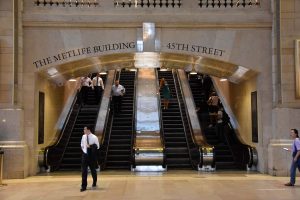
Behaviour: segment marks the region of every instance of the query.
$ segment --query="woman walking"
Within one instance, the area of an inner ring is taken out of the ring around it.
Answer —
[[[163,96],[163,102],[164,108],[163,108],[164,110],[168,109],[169,103],[171,96],[170,90],[166,80],[163,77],[160,81],[160,90],[162,90]]]

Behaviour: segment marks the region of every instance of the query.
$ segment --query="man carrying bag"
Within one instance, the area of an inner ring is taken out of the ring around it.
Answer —
[[[99,141],[97,136],[91,133],[91,131],[90,127],[86,126],[84,128],[84,135],[83,135],[81,140],[82,158],[82,162],[81,166],[82,170],[82,182],[80,191],[82,192],[86,190],[87,186],[87,181],[88,167],[90,168],[93,180],[92,188],[95,188],[97,185],[97,174],[96,170],[97,162],[97,153],[100,146],[99,145]]]

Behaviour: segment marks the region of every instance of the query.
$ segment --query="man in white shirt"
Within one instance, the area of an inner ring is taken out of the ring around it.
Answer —
[[[92,81],[88,76],[84,76],[86,77],[82,77],[80,81],[81,85],[81,100],[83,104],[86,104],[87,103],[88,91],[89,87],[92,87],[92,89],[94,89],[93,86]]]
[[[97,103],[98,104],[100,100],[102,92],[103,92],[104,88],[104,86],[102,78],[101,79],[99,72],[96,77],[94,77],[92,81],[94,88],[95,95]]]
[[[87,185],[87,181],[88,167],[90,168],[93,180],[92,188],[96,187],[97,183],[97,174],[96,170],[97,160],[97,152],[100,146],[99,141],[97,136],[91,133],[91,131],[90,127],[86,126],[84,128],[84,135],[83,135],[81,140],[82,158],[82,162],[81,166],[82,170],[82,182],[80,191],[82,192],[86,190]]]
[[[118,114],[119,113],[121,112],[122,100],[123,95],[125,94],[125,90],[124,86],[123,86],[119,84],[119,80],[116,80],[114,85],[112,87],[112,100],[114,107],[114,113]]]

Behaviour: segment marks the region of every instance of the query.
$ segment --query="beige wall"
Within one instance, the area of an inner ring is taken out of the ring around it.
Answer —
[[[0,108],[8,104],[11,104],[12,100],[13,74],[13,0],[0,0],[0,25],[1,23],[0,30],[0,95]]]
[[[239,84],[236,84],[232,83],[229,85],[231,94],[230,97],[230,104],[234,114],[235,115],[239,125],[239,131],[240,135],[244,141],[248,144],[252,144],[252,134],[251,113],[251,92],[256,91],[256,76],[251,79],[246,81]]]
[[[281,74],[280,73],[281,81],[281,94],[282,94],[281,98],[283,106],[292,107],[299,107],[300,99],[296,99],[295,94],[295,40],[300,38],[300,14],[299,16],[300,8],[300,0],[281,0],[281,26],[280,30],[281,38],[281,66],[280,70]]]
[[[64,101],[64,95],[65,87],[63,86],[58,86],[52,83],[40,76],[38,76],[36,83],[37,86],[36,91],[37,100],[36,101],[36,112],[38,112],[38,93],[40,92],[44,92],[45,94],[45,125],[44,134],[45,132],[44,140],[45,138],[44,144],[42,144],[38,147],[43,147],[48,145],[52,140],[55,134],[56,134],[55,130],[55,126],[60,115],[63,107]]]
[[[252,77],[251,79],[242,82],[238,84],[232,83],[228,81],[222,81],[218,78],[214,77],[214,83],[217,88],[218,92],[220,93],[221,97],[220,97],[228,114],[230,115],[232,111],[233,116],[229,116],[236,122],[236,126],[239,135],[242,140],[247,144],[252,145],[252,135],[251,112],[251,92],[257,91],[256,85],[257,77]]]

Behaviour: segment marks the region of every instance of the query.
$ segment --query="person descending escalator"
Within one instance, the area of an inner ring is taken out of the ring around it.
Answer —
[[[217,122],[217,113],[219,109],[219,106],[220,102],[219,98],[216,93],[217,92],[212,92],[211,95],[208,100],[207,103],[209,107],[209,111],[210,123],[209,127],[210,127],[214,126]]]
[[[87,76],[83,77],[82,76],[80,80],[81,88],[80,93],[81,95],[80,96],[81,102],[84,106],[87,102],[88,94],[89,87],[93,87],[91,88],[94,89],[92,82],[92,80]]]
[[[104,90],[104,86],[102,78],[101,79],[99,72],[92,80],[92,81],[94,88],[95,95],[96,99],[96,104],[98,104],[100,100],[101,96],[101,94]]]
[[[112,101],[114,110],[114,114],[119,114],[121,112],[122,104],[122,99],[125,93],[125,89],[124,86],[123,86],[119,84],[119,80],[116,80],[114,85],[112,87]]]
[[[163,108],[164,110],[168,109],[169,105],[170,97],[171,99],[171,94],[170,89],[167,82],[163,77],[160,81],[160,90],[162,90],[163,96],[163,103],[164,107]]]

